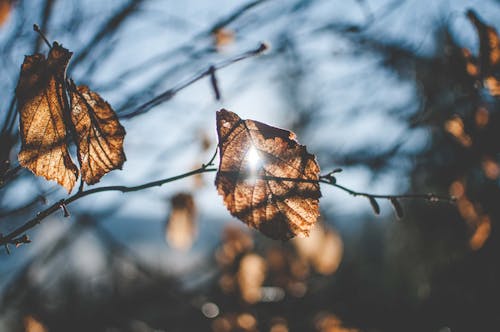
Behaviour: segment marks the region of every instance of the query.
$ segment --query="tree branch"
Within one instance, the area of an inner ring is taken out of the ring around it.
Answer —
[[[35,217],[29,220],[8,234],[4,236],[0,234],[0,246],[4,246],[8,249],[8,244],[18,245],[31,242],[25,232],[39,224],[42,220],[58,210],[62,209],[65,217],[70,216],[66,206],[73,202],[86,196],[92,195],[100,192],[119,191],[123,193],[138,191],[158,186],[197,174],[218,171],[218,169],[212,167],[217,154],[217,149],[210,160],[197,169],[171,177],[142,184],[135,186],[125,186],[121,185],[100,187],[86,190],[80,190],[72,196],[66,199],[62,199],[52,205],[43,211],[37,213]],[[402,217],[402,209],[397,199],[425,199],[431,202],[436,202],[443,201],[453,203],[455,199],[452,197],[439,196],[431,193],[427,194],[406,194],[398,195],[372,194],[364,192],[358,192],[336,183],[337,182],[334,174],[340,172],[342,169],[336,169],[324,175],[320,175],[319,180],[298,178],[276,177],[263,175],[258,177],[265,180],[316,183],[321,183],[330,185],[340,189],[354,196],[362,196],[368,198],[375,213],[379,214],[380,210],[375,199],[386,199],[390,201],[399,217]],[[241,172],[234,172],[241,176]]]
[[[226,67],[240,61],[260,54],[269,48],[265,43],[261,43],[257,48],[243,53],[233,58],[224,61],[216,65],[209,66],[207,69],[177,86],[167,90],[159,95],[139,106],[133,110],[127,113],[123,113],[119,115],[122,118],[128,119],[147,112],[152,108],[171,99],[179,92],[203,78],[207,76],[213,75],[215,71]]]
[[[199,168],[179,175],[135,186],[108,186],[95,188],[78,192],[69,198],[60,200],[44,210],[37,213],[35,217],[29,220],[19,227],[4,236],[0,234],[0,246],[7,246],[8,244],[19,245],[20,243],[20,239],[24,239],[24,233],[42,222],[42,220],[58,210],[62,208],[66,216],[67,212],[66,207],[73,202],[83,197],[101,192],[114,191],[119,191],[124,193],[137,191],[158,186],[184,178],[197,174],[217,171],[217,168],[212,168],[216,153],[208,163],[204,164]]]

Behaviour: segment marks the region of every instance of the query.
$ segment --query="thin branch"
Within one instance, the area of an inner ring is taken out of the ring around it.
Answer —
[[[258,55],[268,49],[268,45],[261,43],[257,48],[243,53],[233,58],[224,61],[216,65],[211,66],[202,72],[175,87],[168,90],[139,106],[128,113],[120,114],[120,118],[128,119],[147,112],[152,108],[173,98],[177,93],[207,76],[213,75],[214,71],[222,69],[242,60]]]
[[[442,196],[431,193],[421,194],[400,194],[396,195],[392,194],[374,194],[363,192],[358,192],[341,185],[337,183],[332,183],[327,180],[320,180],[319,182],[331,185],[344,191],[355,197],[360,196],[370,198],[389,199],[424,199],[433,202],[444,202],[455,203],[455,197],[446,196]]]
[[[213,32],[219,29],[223,28],[231,23],[237,19],[248,11],[254,7],[263,3],[268,0],[256,0],[251,2],[250,2],[237,9],[236,11],[232,13],[227,17],[222,19],[213,25],[211,29],[210,28],[211,32]]]
[[[29,220],[22,225],[6,235],[0,235],[0,246],[6,246],[9,244],[19,245],[19,238],[24,236],[25,232],[40,224],[43,219],[62,208],[64,209],[73,202],[83,197],[101,192],[118,191],[125,193],[137,191],[158,186],[197,174],[217,171],[217,169],[211,167],[216,156],[215,153],[212,158],[208,163],[204,164],[199,168],[179,175],[151,182],[136,186],[108,186],[95,188],[78,192],[69,198],[60,200],[44,210],[37,213],[35,217]]]
[[[135,186],[106,186],[80,191],[66,199],[62,199],[39,213],[33,218],[29,220],[22,225],[5,236],[0,235],[0,246],[6,246],[9,244],[19,245],[22,239],[28,239],[25,232],[36,226],[45,218],[60,209],[63,209],[65,216],[70,215],[67,211],[67,206],[78,199],[101,192],[118,191],[124,193],[138,191],[158,186],[184,178],[202,173],[219,171],[212,167],[217,154],[217,149],[209,161],[209,162],[194,170],[171,177]],[[449,202],[453,202],[455,198],[451,197],[440,196],[433,194],[417,194],[387,195],[373,194],[362,192],[358,192],[336,183],[336,178],[332,175],[342,170],[336,168],[335,170],[319,177],[319,180],[296,178],[265,176],[258,176],[265,180],[316,183],[322,183],[334,186],[354,196],[360,196],[367,197],[373,205],[373,201],[377,198],[390,200],[396,210],[400,209],[397,199],[425,199],[434,202],[442,201]],[[223,172],[227,175],[234,172]],[[237,174],[241,177],[241,173]]]
[[[5,172],[5,173],[0,180],[0,188],[1,188],[10,181],[14,179],[19,173],[22,169],[23,171],[23,167],[19,165],[17,165],[10,168]]]
[[[131,14],[137,10],[140,6],[144,0],[131,0],[119,10],[102,25],[98,31],[90,40],[79,52],[72,61],[72,65],[75,66],[81,62],[95,49],[96,45],[104,40],[113,36]]]
[[[48,44],[50,49],[50,43],[48,43],[46,36],[45,38],[45,34],[47,31],[47,26],[51,16],[54,5],[55,0],[46,0],[45,3],[40,27],[38,32],[40,33],[38,38],[36,38],[35,45],[35,49],[33,53],[37,53],[40,52],[41,47],[43,43],[44,42]]]
[[[199,50],[195,52],[194,46],[201,39],[203,39],[212,34],[219,29],[223,28],[229,24],[232,23],[250,10],[258,5],[269,0],[257,0],[246,4],[238,8],[227,16],[218,20],[210,26],[197,33],[189,40],[178,47],[161,54],[152,57],[135,66],[129,68],[120,75],[111,81],[113,86],[116,86],[117,82],[126,81],[130,76],[156,65],[161,64],[167,59],[172,59],[175,55],[192,53],[190,57],[198,57]],[[202,53],[213,49],[212,47],[201,50]]]

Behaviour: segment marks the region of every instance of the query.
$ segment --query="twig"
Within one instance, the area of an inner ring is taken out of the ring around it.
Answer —
[[[118,191],[124,193],[138,191],[158,186],[197,174],[217,171],[218,169],[212,167],[217,154],[217,149],[210,160],[197,169],[171,177],[135,186],[106,186],[80,191],[66,199],[62,199],[39,213],[33,218],[29,220],[22,225],[5,236],[0,235],[0,246],[6,246],[9,244],[19,245],[19,239],[27,237],[24,233],[39,224],[43,219],[62,208],[66,217],[69,215],[67,206],[80,198],[101,192]],[[340,189],[354,196],[360,196],[367,197],[375,211],[379,213],[379,209],[375,199],[387,199],[392,203],[397,213],[398,217],[402,217],[402,210],[397,199],[425,199],[432,202],[444,201],[447,202],[453,202],[455,198],[440,196],[433,194],[416,194],[388,195],[372,194],[364,192],[358,192],[341,185],[337,183],[333,174],[340,172],[342,169],[336,169],[331,172],[320,176],[318,180],[298,178],[276,177],[263,175],[258,177],[265,180],[315,183],[322,183],[330,185]],[[225,172],[226,175],[234,172]],[[240,173],[240,179],[242,174]]]
[[[142,72],[146,69],[162,63],[167,59],[172,59],[175,55],[191,53],[195,50],[193,46],[198,43],[199,39],[203,39],[212,34],[217,30],[223,28],[236,20],[253,8],[269,0],[257,0],[246,4],[241,7],[237,8],[231,13],[228,16],[218,20],[209,27],[195,34],[192,38],[185,42],[181,46],[150,58],[135,66],[128,68],[127,70],[111,81],[113,86],[116,86],[116,83],[121,81],[126,82],[130,76],[134,75],[139,72]],[[212,47],[201,50],[205,52],[212,49]],[[197,51],[190,56],[197,56],[198,51]]]
[[[23,168],[22,166],[18,165],[8,169],[5,173],[0,180],[0,188],[1,188],[16,177]]]
[[[34,53],[36,53],[40,52],[40,49],[42,45],[41,38],[46,44],[47,42],[47,38],[45,38],[45,33],[47,29],[48,22],[50,21],[51,15],[53,11],[54,4],[55,0],[46,0],[44,5],[42,19],[41,24],[39,28],[40,38],[37,38],[35,42],[35,48]],[[49,48],[51,47],[49,42]]]
[[[143,2],[143,0],[131,0],[119,10],[104,23],[89,41],[78,53],[74,58],[71,65],[75,66],[84,60],[91,52],[95,50],[96,46],[104,40],[113,36],[131,14],[135,12],[140,6]]]
[[[383,199],[424,199],[428,200],[432,202],[437,202],[442,201],[451,203],[455,202],[455,198],[448,196],[442,196],[431,193],[421,194],[400,194],[396,195],[392,194],[373,194],[364,192],[360,192],[350,189],[335,182],[332,182],[326,178],[320,177],[319,182],[331,185],[340,189],[346,192],[355,197],[359,196],[376,198]]]
[[[211,66],[207,69],[186,81],[164,92],[134,109],[128,113],[120,114],[120,118],[124,118],[127,119],[145,113],[154,107],[173,98],[177,93],[207,76],[213,75],[214,72],[240,61],[260,54],[269,48],[265,43],[261,43],[257,48],[243,53],[233,58],[224,61],[218,64]]]
[[[333,174],[341,171],[341,169],[334,169],[336,170],[320,176],[319,182],[331,185],[346,192],[354,197],[361,196],[367,198],[373,210],[376,215],[380,214],[380,208],[376,199],[384,199],[389,201],[393,207],[397,217],[399,219],[403,218],[403,209],[399,201],[401,199],[424,199],[430,202],[443,202],[454,203],[456,199],[452,196],[440,196],[432,193],[422,194],[402,194],[396,195],[378,194],[374,194],[363,192],[359,192],[348,188],[337,183],[336,179]]]
[[[51,44],[46,37],[37,24],[34,24],[33,26],[33,30],[38,33],[40,37],[46,44],[49,48],[52,48],[52,46]]]
[[[19,243],[15,240],[24,235],[24,233],[37,225],[48,216],[62,208],[67,210],[67,206],[77,200],[86,196],[101,192],[115,191],[119,191],[124,193],[137,191],[153,187],[158,186],[184,178],[197,174],[217,171],[217,169],[211,167],[216,156],[216,153],[208,163],[204,164],[199,168],[179,175],[151,182],[136,186],[108,186],[95,188],[77,192],[76,194],[66,199],[62,199],[52,205],[43,211],[37,213],[35,217],[29,220],[22,225],[6,235],[0,235],[0,246],[5,246],[9,244],[17,244]]]
[[[256,0],[251,2],[250,2],[237,9],[236,11],[232,13],[227,17],[222,19],[213,25],[211,29],[211,33],[219,29],[223,28],[240,17],[241,16],[254,7],[263,3],[268,0]]]

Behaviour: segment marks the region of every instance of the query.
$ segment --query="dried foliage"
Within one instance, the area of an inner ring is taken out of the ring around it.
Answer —
[[[0,0],[0,27],[7,21],[10,15],[10,13],[12,9],[12,0]]]
[[[287,240],[295,236],[307,236],[311,227],[316,221],[319,214],[319,168],[314,155],[308,153],[305,146],[298,144],[293,133],[252,120],[243,120],[235,113],[222,109],[217,114],[217,126],[220,154],[220,163],[215,182],[219,193],[223,196],[224,202],[231,214],[273,239]]]
[[[21,165],[29,169],[38,176],[43,176],[48,180],[55,180],[70,192],[74,185],[78,176],[78,169],[71,159],[68,149],[66,120],[63,118],[68,116],[66,111],[68,107],[65,95],[65,75],[67,64],[73,54],[55,42],[48,55],[47,59],[41,54],[26,56],[22,67],[19,81],[16,91],[20,116],[20,127],[22,146],[18,157]]]
[[[342,260],[343,254],[343,242],[339,233],[335,229],[329,228],[321,224],[318,224],[312,229],[310,237],[303,239],[294,239],[293,243],[296,248],[299,255],[302,258],[320,274],[326,275],[330,275],[336,272]]]
[[[242,331],[359,331],[348,327],[359,323],[363,328],[397,330],[409,326],[416,330],[443,330],[470,327],[459,323],[464,319],[478,324],[485,316],[476,312],[489,312],[477,294],[490,300],[498,295],[496,284],[498,269],[492,262],[498,249],[496,201],[500,170],[497,145],[498,111],[489,97],[465,111],[466,100],[479,93],[471,81],[478,81],[494,96],[500,96],[499,70],[500,44],[496,29],[482,22],[472,10],[467,14],[478,30],[481,51],[476,59],[469,50],[445,46],[450,57],[436,61],[430,56],[423,61],[416,52],[402,45],[389,45],[384,38],[374,37],[366,26],[317,26],[314,33],[326,37],[325,30],[352,36],[355,53],[376,44],[378,54],[391,54],[392,65],[407,56],[415,60],[416,66],[403,66],[421,90],[424,111],[408,121],[408,132],[425,122],[432,123],[428,150],[416,152],[400,143],[387,152],[376,149],[359,152],[349,165],[364,164],[373,172],[394,157],[410,155],[417,164],[406,170],[414,190],[449,190],[456,198],[458,208],[405,204],[405,221],[400,223],[366,223],[354,250],[349,233],[343,239],[335,229],[316,223],[319,215],[319,182],[368,200],[374,213],[379,215],[381,199],[391,204],[398,219],[403,217],[402,199],[424,198],[431,203],[442,199],[432,194],[378,195],[351,190],[337,183],[337,170],[321,176],[314,156],[298,143],[293,133],[252,120],[244,120],[234,113],[224,110],[217,113],[220,163],[215,184],[231,214],[269,237],[282,240],[305,236],[287,243],[279,243],[252,235],[232,225],[225,229],[222,241],[215,254],[216,265],[209,259],[200,262],[194,277],[214,280],[218,284],[203,289],[203,294],[187,294],[168,300],[177,287],[165,283],[161,273],[134,251],[134,242],[116,241],[108,234],[97,247],[106,249],[106,270],[122,270],[104,287],[96,287],[101,307],[90,301],[73,307],[76,287],[69,281],[61,293],[70,300],[46,304],[36,285],[28,276],[42,274],[28,264],[19,275],[17,287],[5,287],[13,302],[26,303],[29,312],[20,316],[26,331],[45,331],[44,322],[51,330],[62,317],[71,326],[81,326],[66,310],[98,316],[109,330],[144,330],[171,329],[180,326],[185,330]],[[22,165],[71,191],[80,175],[83,183],[94,184],[110,171],[121,168],[125,160],[123,144],[125,132],[111,106],[88,87],[76,85],[64,76],[72,53],[55,42],[46,59],[40,54],[26,56],[17,90],[21,125],[22,150],[18,157]],[[163,86],[165,74],[149,85],[139,87],[136,94],[120,93],[127,101],[120,109],[120,117],[131,118],[173,98],[179,91],[205,77],[209,78],[216,101],[221,100],[221,68],[262,51],[261,47],[215,65],[206,64],[204,54],[231,50],[247,39],[245,26],[254,27],[253,23],[227,25],[250,8],[264,1],[250,2],[194,39],[185,47],[167,51],[165,58],[174,59],[177,52],[189,55],[189,63],[210,67],[205,71],[159,94],[155,86]],[[283,37],[269,58],[289,52],[292,74],[288,76],[297,130],[316,130],[317,120],[316,107],[324,111],[321,98],[300,87],[305,76],[316,74],[307,63],[319,64],[315,58],[302,58],[302,46],[317,39],[297,40],[293,33],[283,30]],[[215,155],[208,163],[183,174],[130,187],[117,185],[79,190],[76,194],[56,202],[8,234],[0,235],[0,244],[17,246],[31,242],[26,232],[52,213],[60,211],[69,216],[67,205],[85,196],[106,191],[137,191],[212,171]],[[165,237],[171,248],[186,250],[192,246],[196,233],[196,208],[192,194],[181,193],[172,197]],[[113,34],[128,14],[139,7],[131,0],[79,51],[78,64],[96,55],[86,74],[92,74],[105,51],[100,51],[104,43],[114,44]],[[48,251],[53,258],[33,259],[36,265],[44,266],[60,252],[66,253],[81,231],[73,231]],[[444,171],[424,187],[415,187],[422,178],[433,172],[428,160],[444,165]],[[100,238],[103,232],[95,215],[78,225]],[[8,148],[1,151],[0,184],[11,172]],[[387,240],[387,229],[423,229],[404,239],[396,233],[395,241]],[[160,55],[121,76],[129,78],[156,62],[166,66]],[[332,149],[333,143],[325,148],[335,165],[348,166],[339,161],[347,152]],[[10,13],[14,1],[0,1],[0,26]],[[404,265],[413,264],[409,274],[417,286],[407,287]],[[295,4],[294,10],[305,14],[314,1]],[[457,311],[454,295],[457,289],[467,290]],[[139,95],[158,94],[134,110]],[[76,144],[79,167],[70,159],[71,144]],[[195,47],[202,38],[209,38],[207,49],[199,50]],[[379,13],[367,8],[367,19],[374,22]],[[465,232],[457,229],[459,217],[466,222]],[[402,258],[393,260],[390,249],[395,247]],[[136,280],[148,279],[153,284],[147,289]],[[272,22],[280,13],[269,10],[268,20]],[[431,73],[429,83],[422,74],[422,66]],[[444,108],[452,98],[456,103],[448,113]],[[460,250],[450,251],[450,240],[455,240]],[[115,92],[124,86],[109,80]],[[54,1],[47,0],[44,8],[48,13]],[[202,151],[209,149],[210,141],[205,138]],[[24,209],[32,217],[33,202]],[[129,302],[124,301],[123,290],[130,292]],[[173,72],[188,65],[176,63]],[[53,25],[56,21],[46,15],[45,20]],[[414,242],[422,247],[405,249]],[[334,206],[327,214],[342,211]],[[50,284],[59,284],[58,273]],[[334,50],[332,54],[336,57],[344,51]],[[82,329],[99,330],[82,324]],[[468,240],[469,249],[463,245],[464,238]],[[397,268],[393,275],[389,270],[393,265]],[[451,58],[454,65],[445,70]],[[450,328],[435,324],[450,323]],[[1,10],[9,3],[7,14]]]
[[[47,332],[48,330],[42,323],[32,316],[29,315],[24,318],[24,331],[27,332]]]
[[[78,148],[78,158],[81,168],[82,179],[88,184],[93,184],[99,181],[103,175],[114,169],[120,169],[125,159],[123,148],[124,130],[111,106],[96,93],[83,86],[76,87],[73,82],[66,82],[66,68],[72,55],[69,50],[54,42],[46,59],[41,53],[25,57],[16,93],[20,115],[20,128],[22,143],[19,159],[21,165],[31,170],[34,174],[44,177],[48,180],[55,180],[70,193],[78,177],[78,169],[71,159],[68,146],[73,137]],[[71,101],[69,104],[68,95]]]
[[[229,29],[225,28],[219,28],[212,32],[212,34],[213,38],[216,49],[220,51],[221,50],[235,42],[235,32]]]
[[[166,227],[166,233],[165,235],[167,243],[176,249],[183,250],[188,250],[192,245],[195,238],[197,229],[196,224],[196,209],[194,200],[191,194],[185,193],[178,193],[171,198],[171,210]]]
[[[485,24],[473,10],[468,10],[467,16],[474,25],[477,31],[479,39],[479,54],[477,60],[472,58],[471,52],[465,48],[464,52],[464,56],[467,61],[467,71],[473,76],[481,80],[492,96],[500,97],[500,39],[496,29],[489,25]]]
[[[78,148],[78,159],[81,166],[81,175],[83,180],[88,184],[93,184],[99,181],[104,175],[112,170],[121,168],[125,160],[125,155],[123,149],[123,144],[125,132],[111,106],[96,93],[92,91],[86,86],[81,86],[75,87],[73,84],[70,91],[71,99],[71,115],[72,121],[75,127],[76,141]]]

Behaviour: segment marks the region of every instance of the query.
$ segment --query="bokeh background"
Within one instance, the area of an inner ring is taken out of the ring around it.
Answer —
[[[353,197],[338,189],[322,185],[321,220],[309,238],[282,243],[265,238],[230,216],[213,186],[213,172],[184,179],[163,186],[126,194],[111,192],[88,196],[68,206],[70,218],[56,212],[28,233],[32,243],[0,251],[0,331],[217,331],[326,331],[494,331],[499,328],[500,276],[498,223],[500,219],[500,126],[498,101],[469,74],[463,48],[479,54],[478,35],[464,13],[473,8],[485,22],[499,28],[500,1],[338,0],[97,1],[41,0],[0,0],[0,175],[0,233],[7,234],[51,204],[68,195],[63,189],[18,167],[19,135],[14,92],[24,55],[49,51],[31,26],[37,22],[48,37],[75,52],[67,73],[79,84],[87,84],[112,104],[126,129],[125,148],[127,160],[122,171],[111,171],[98,185],[136,185],[186,172],[209,160],[216,147],[215,112],[223,106],[241,116],[292,130],[316,157],[324,173],[341,166],[337,181],[352,189],[374,193],[432,193],[456,196],[456,204],[418,200],[403,200],[404,218],[397,219],[389,202],[380,201],[381,215],[375,216],[366,197]],[[221,64],[259,46],[264,41],[271,46],[264,54],[234,63],[216,72],[222,99],[216,100],[208,76],[190,85],[141,115],[133,111],[159,94],[181,86],[212,65]]]

